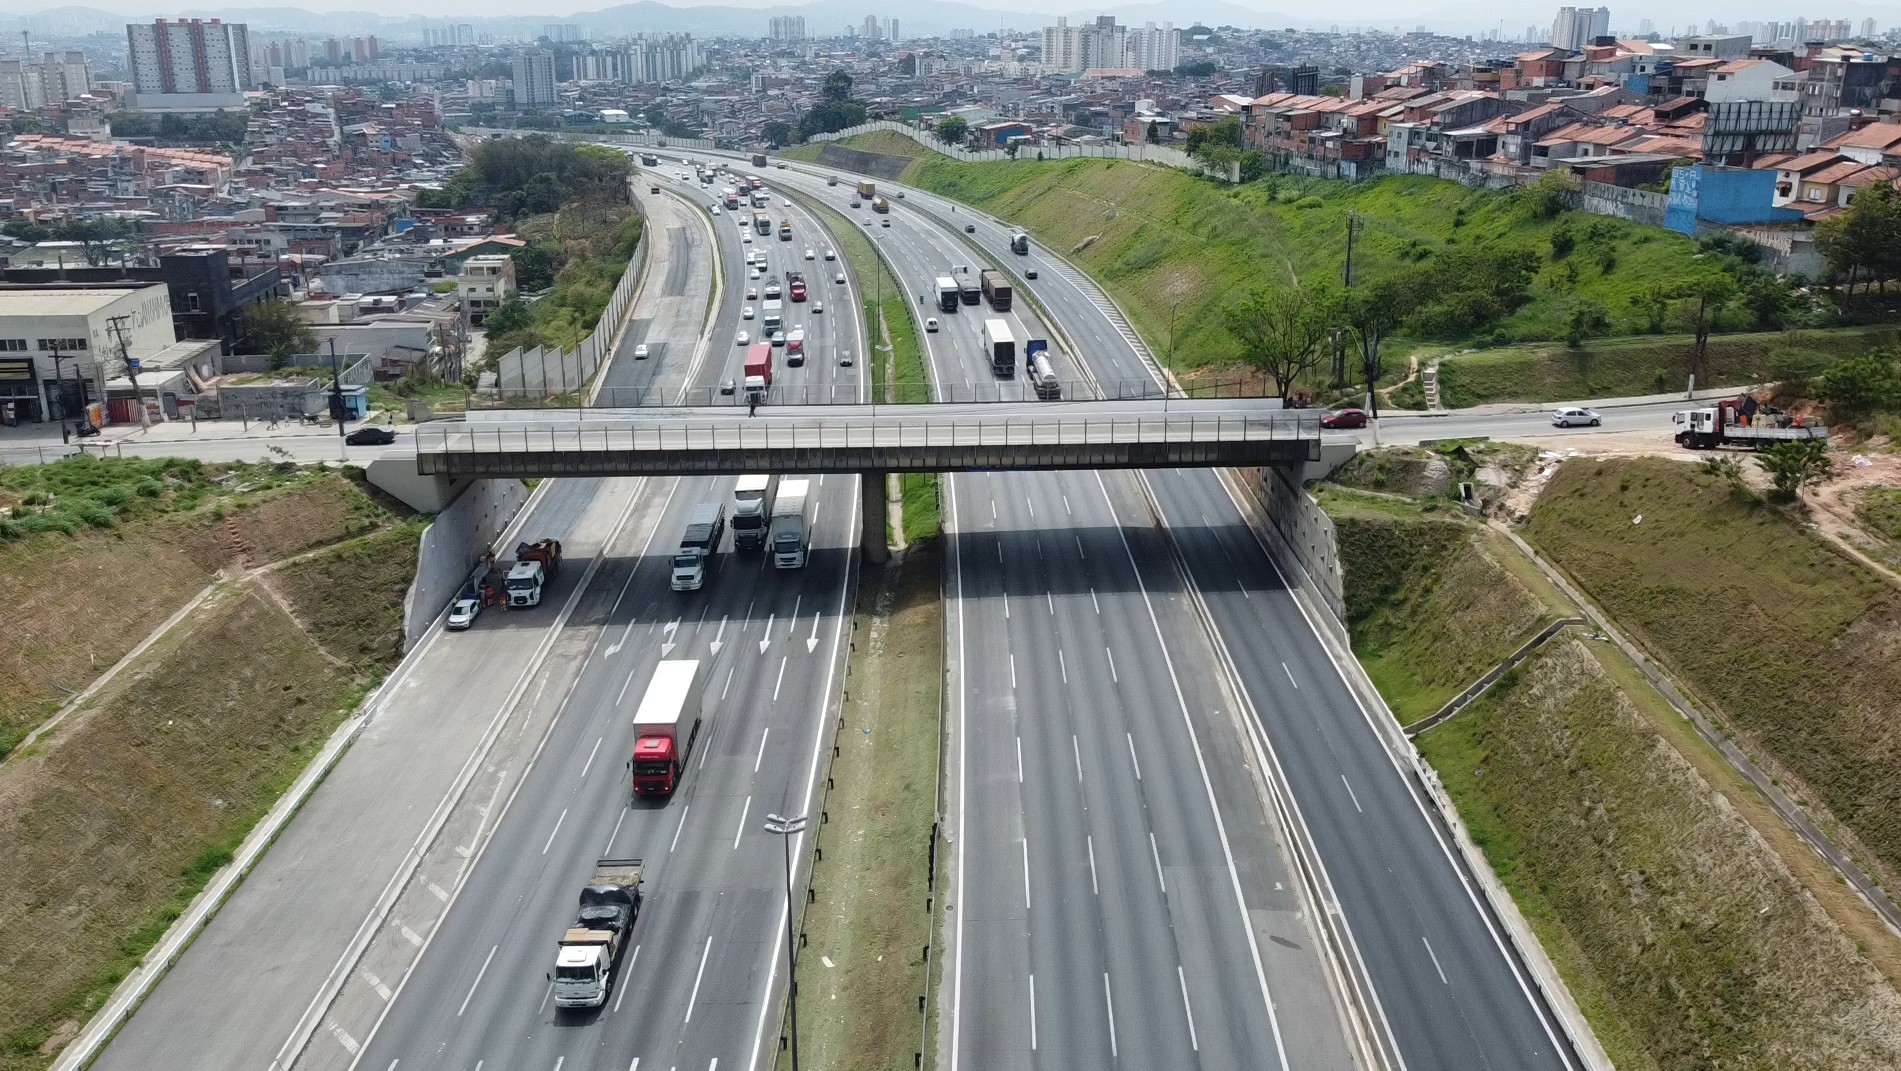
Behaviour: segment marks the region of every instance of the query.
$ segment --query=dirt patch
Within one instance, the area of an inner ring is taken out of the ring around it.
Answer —
[[[1885,887],[1896,888],[1901,865],[1901,726],[1894,721],[1894,696],[1901,693],[1901,596],[1882,578],[1802,527],[1798,516],[1768,506],[1697,467],[1650,460],[1571,460],[1562,465],[1532,511],[1526,534],[1642,646]]]
[[[798,959],[802,1057],[807,1067],[910,1068],[920,1040],[919,1001],[929,981],[922,951],[931,938],[933,917],[926,907],[936,791],[935,781],[942,657],[941,565],[933,545],[914,545],[883,570],[868,569],[861,583],[855,646],[846,681],[848,696],[831,771],[835,785],[823,802],[831,820],[819,834],[823,856],[812,872],[817,901],[805,911],[803,926],[809,938]]]
[[[1901,585],[1901,542],[1896,542],[1901,526],[1896,524],[1896,488],[1901,488],[1901,454],[1835,453],[1837,478],[1805,489],[1803,497],[1817,531],[1895,583]]]
[[[10,763],[0,786],[0,955],[0,1071],[43,1067],[40,1051],[69,1021],[85,1018],[151,945],[293,779],[368,684],[370,676],[341,671],[280,608],[241,585],[202,606],[103,691],[90,708]]]
[[[1664,737],[1599,662],[1592,644],[1573,639],[1547,645],[1459,716],[1419,738],[1478,841],[1553,957],[1615,1064],[1625,1071],[1689,1071],[1710,1068],[1883,1069],[1901,1066],[1901,999],[1729,801]]]

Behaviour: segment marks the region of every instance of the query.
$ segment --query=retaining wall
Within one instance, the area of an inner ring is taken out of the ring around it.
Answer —
[[[473,570],[528,499],[529,489],[519,480],[497,479],[472,481],[450,505],[441,511],[420,537],[417,572],[404,601],[405,650],[412,648],[425,634],[433,621],[448,605]]]

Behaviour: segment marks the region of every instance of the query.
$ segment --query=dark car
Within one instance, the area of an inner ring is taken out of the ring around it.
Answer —
[[[1039,278],[1039,272],[1035,269],[1028,269],[1025,273],[1026,279],[1034,280]]]
[[[1354,429],[1366,427],[1369,418],[1363,410],[1356,408],[1344,408],[1324,414],[1321,418],[1321,427],[1329,429]]]
[[[348,434],[345,441],[350,445],[389,445],[395,443],[396,433],[392,427],[361,427]]]
[[[976,228],[975,228],[974,224],[967,224],[964,227],[965,233],[975,233]]]

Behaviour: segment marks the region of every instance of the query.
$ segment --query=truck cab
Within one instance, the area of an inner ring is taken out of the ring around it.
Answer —
[[[643,865],[640,859],[607,859],[597,861],[592,879],[580,894],[577,916],[560,939],[555,967],[550,974],[553,1001],[557,1009],[602,1007],[612,989],[615,969],[640,912]]]
[[[541,563],[537,561],[524,561],[515,563],[507,575],[504,584],[509,607],[536,607],[541,600],[545,582],[545,573]]]

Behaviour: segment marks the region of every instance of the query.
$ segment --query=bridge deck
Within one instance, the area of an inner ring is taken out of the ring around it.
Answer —
[[[1320,440],[1319,413],[1270,410],[1238,411],[1232,403],[1204,409],[1187,402],[1170,410],[1118,411],[1111,405],[1081,409],[1010,405],[1008,414],[960,412],[955,418],[928,416],[920,405],[849,415],[770,414],[753,419],[729,411],[680,411],[643,418],[511,414],[505,420],[428,423],[416,429],[418,471],[424,474],[480,476],[717,474],[756,471],[822,472],[931,471],[1009,468],[1195,467],[1297,463],[1317,457]]]

